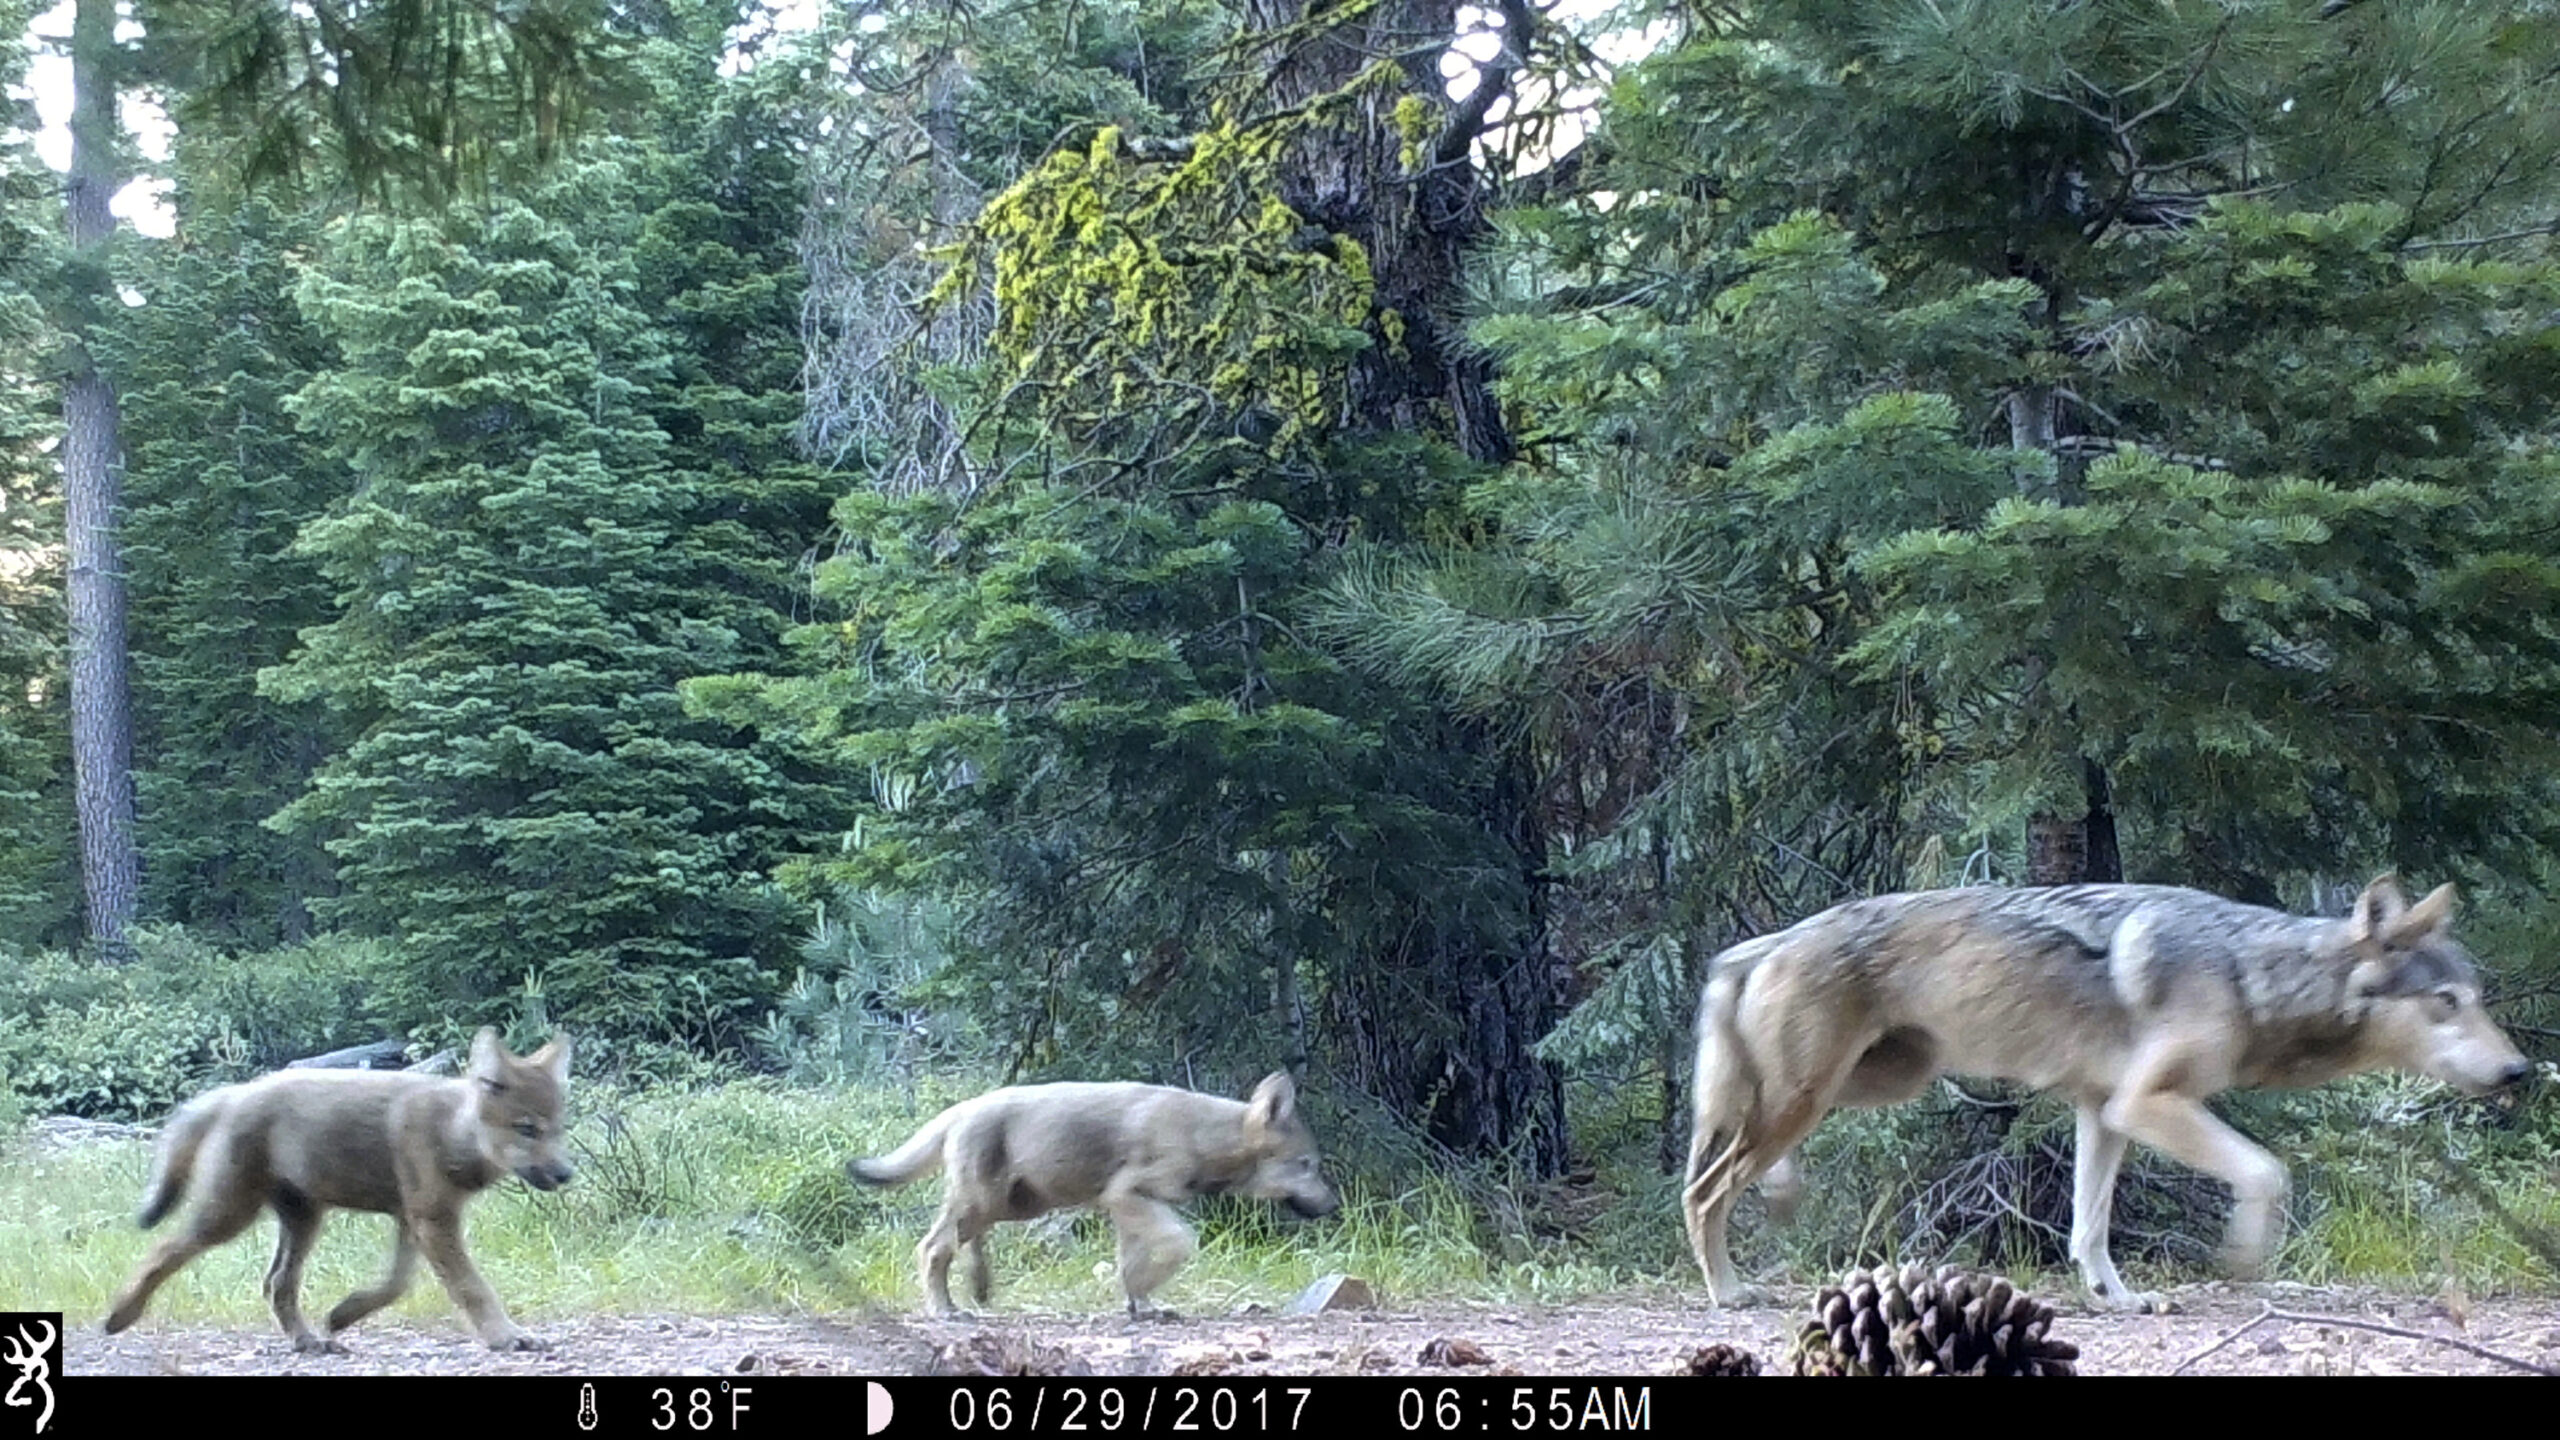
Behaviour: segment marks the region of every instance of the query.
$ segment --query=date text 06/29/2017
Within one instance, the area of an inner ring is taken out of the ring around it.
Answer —
[[[1311,1434],[1332,1431],[1356,1419],[1365,1430],[1386,1419],[1401,1433],[1443,1435],[1649,1433],[1655,1426],[1650,1384],[1502,1385],[1479,1380],[1458,1384],[1402,1384],[1344,1377],[1303,1384],[1239,1382],[1174,1382],[962,1383],[950,1388],[941,1418],[952,1434],[1098,1434]]]

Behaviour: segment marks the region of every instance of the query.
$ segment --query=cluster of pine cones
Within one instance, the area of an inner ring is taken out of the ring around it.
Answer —
[[[1816,1317],[1803,1327],[1790,1356],[1796,1375],[2074,1375],[2078,1347],[2046,1336],[2055,1312],[2000,1278],[1986,1278],[1947,1264],[1932,1274],[1917,1264],[1849,1272],[1840,1285],[1822,1288],[1814,1305]]]

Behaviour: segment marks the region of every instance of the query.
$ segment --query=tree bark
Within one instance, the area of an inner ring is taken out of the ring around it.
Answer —
[[[2028,885],[2051,885],[2120,882],[2122,871],[2108,778],[2102,766],[2082,755],[2078,760],[2083,774],[2083,805],[2077,812],[2059,811],[2033,816],[2028,825]],[[2011,395],[2007,404],[2013,448],[2056,455],[2056,496],[2066,504],[2080,503],[2075,461],[2059,455],[2058,399],[2050,386],[2029,386]],[[2050,307],[2058,314],[2059,300]]]
[[[1515,447],[1492,394],[1490,358],[1465,341],[1457,308],[1465,256],[1486,233],[1491,188],[1471,154],[1472,126],[1448,100],[1438,56],[1457,32],[1458,0],[1383,0],[1337,25],[1309,22],[1321,0],[1248,0],[1247,24],[1273,38],[1261,99],[1265,108],[1281,112],[1343,88],[1378,57],[1396,56],[1408,79],[1397,94],[1368,89],[1354,103],[1354,115],[1303,137],[1284,172],[1281,197],[1305,221],[1358,241],[1370,258],[1378,314],[1368,325],[1372,343],[1351,365],[1349,430],[1373,433],[1435,433],[1447,436],[1472,458],[1495,464],[1511,459]],[[1456,132],[1425,149],[1422,173],[1408,174],[1393,111],[1401,94],[1422,96]],[[1392,331],[1382,317],[1392,314],[1401,331]],[[1488,71],[1484,84],[1504,83]]]
[[[118,960],[125,954],[125,933],[138,911],[139,863],[135,836],[131,709],[127,644],[127,589],[117,540],[123,464],[117,396],[110,382],[98,372],[82,335],[75,335],[65,393],[64,485],[68,559],[71,733],[87,934],[103,959]],[[74,255],[100,274],[115,231],[110,202],[116,190],[116,0],[77,0],[72,41],[72,156],[66,187],[67,233]]]
[[[1281,197],[1306,222],[1354,240],[1365,250],[1376,289],[1369,347],[1352,361],[1341,428],[1348,435],[1436,434],[1480,462],[1507,462],[1515,448],[1492,392],[1491,361],[1463,338],[1458,303],[1467,255],[1486,234],[1491,187],[1471,154],[1490,94],[1453,106],[1437,64],[1457,31],[1459,0],[1385,0],[1328,24],[1322,0],[1247,0],[1247,26],[1266,38],[1257,110],[1282,113],[1347,86],[1379,57],[1396,57],[1405,84],[1364,90],[1342,114],[1303,133],[1282,168]],[[1523,760],[1483,726],[1445,720],[1450,746],[1481,761],[1479,789],[1463,799],[1518,880],[1522,908],[1517,933],[1496,940],[1485,925],[1425,927],[1380,963],[1347,977],[1333,998],[1348,1026],[1358,1083],[1452,1150],[1477,1157],[1512,1152],[1537,1175],[1561,1173],[1568,1153],[1561,1074],[1533,1052],[1561,1015],[1562,988],[1545,909],[1546,838]],[[1394,112],[1402,96],[1422,97],[1442,125],[1438,141],[1423,145],[1420,174],[1409,169]],[[1508,85],[1509,68],[1499,64],[1484,72],[1483,85]],[[1511,6],[1513,25],[1532,23],[1526,7]],[[1507,35],[1514,58],[1527,36]]]

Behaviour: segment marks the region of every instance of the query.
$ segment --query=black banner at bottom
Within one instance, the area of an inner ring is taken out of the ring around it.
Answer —
[[[477,1376],[53,1377],[56,1407],[44,1434],[96,1435],[146,1426],[245,1423],[266,1434],[385,1440],[430,1433],[444,1440],[676,1437],[1067,1437],[1114,1440],[1118,1437],[1363,1436],[1471,1437],[1705,1434],[1716,1426],[1810,1414],[1802,1387],[1741,1387],[1692,1376],[1510,1377],[1453,1373],[1443,1376],[1034,1377],[1002,1378],[735,1376]],[[2306,1420],[2349,1398],[2340,1386],[2296,1386],[2286,1400],[2289,1416]],[[27,1432],[28,1412],[0,1411],[0,1439]]]
[[[1719,1405],[1695,1378],[1379,1377],[1083,1377],[993,1378],[740,1376],[440,1376],[108,1377],[71,1375],[54,1380],[58,1410],[45,1434],[86,1435],[232,1416],[268,1433],[287,1433],[302,1416],[315,1432],[382,1440],[414,1433],[456,1438],[484,1428],[509,1440],[655,1437],[834,1436],[1087,1437],[1321,1436],[1334,1440],[1370,1433],[1441,1436],[1642,1435],[1732,1418],[1730,1386]]]

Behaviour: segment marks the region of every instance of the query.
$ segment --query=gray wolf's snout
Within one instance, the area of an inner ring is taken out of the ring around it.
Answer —
[[[1338,1198],[1329,1195],[1319,1200],[1312,1200],[1299,1196],[1292,1196],[1286,1201],[1287,1207],[1302,1218],[1309,1219],[1323,1218],[1335,1212],[1339,1207]]]
[[[2512,1088],[2521,1085],[2532,1076],[2533,1068],[2529,1061],[2519,1058],[2503,1070],[2497,1081],[2498,1087],[2502,1089]]]

